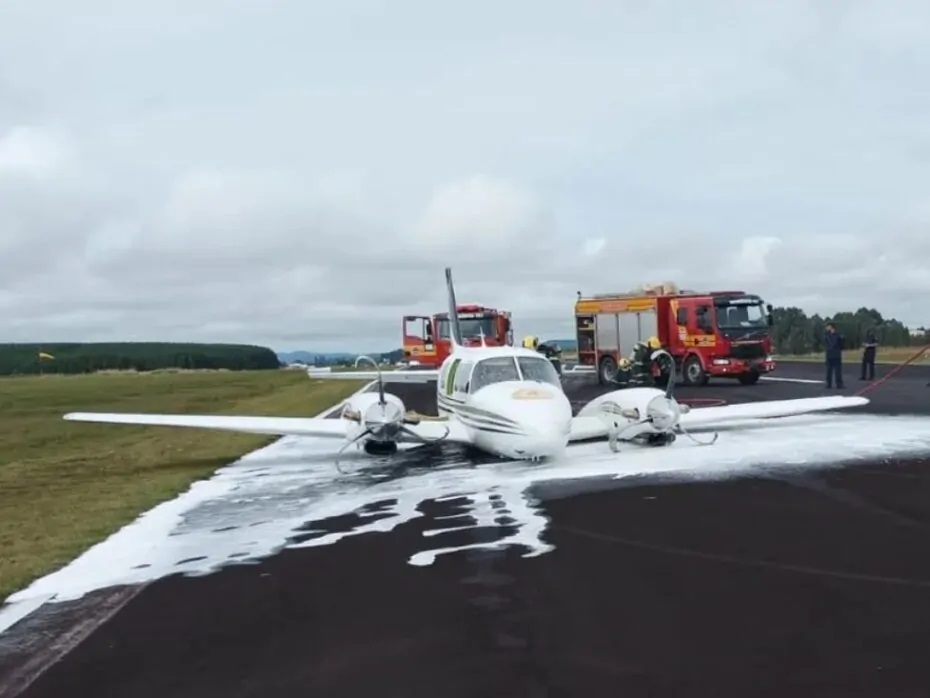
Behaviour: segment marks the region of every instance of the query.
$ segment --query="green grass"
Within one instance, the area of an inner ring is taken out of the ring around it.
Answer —
[[[898,364],[905,361],[920,351],[921,347],[879,347],[876,356],[876,364]],[[824,362],[824,353],[815,353],[803,355],[776,355],[776,361]],[[843,352],[843,362],[857,363],[861,361],[862,349],[851,349]],[[919,365],[924,365],[930,364],[930,350],[911,363]]]
[[[191,429],[64,422],[60,416],[69,411],[103,411],[314,416],[363,386],[362,382],[310,380],[303,371],[201,372],[167,372],[115,373],[74,376],[50,375],[0,379],[0,416],[3,420],[0,435],[0,599],[67,563],[150,508],[181,493],[193,483],[248,452],[275,440],[271,437]]]

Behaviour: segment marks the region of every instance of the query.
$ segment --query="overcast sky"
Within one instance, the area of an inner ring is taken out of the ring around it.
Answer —
[[[400,346],[401,315],[443,310],[443,266],[453,265],[460,299],[511,309],[517,336],[571,337],[574,292],[606,292],[666,280],[704,289],[737,287],[763,294],[769,302],[828,313],[869,304],[914,326],[930,322],[930,5],[925,2],[721,2],[529,1],[342,0],[338,2],[221,0],[5,0],[0,6],[0,316],[5,341],[100,340],[252,341],[279,349],[380,350]]]

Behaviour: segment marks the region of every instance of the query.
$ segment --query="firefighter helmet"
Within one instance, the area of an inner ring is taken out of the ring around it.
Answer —
[[[653,350],[658,349],[662,346],[659,340],[656,336],[653,336],[648,339],[647,344],[648,347]]]
[[[539,343],[538,337],[530,335],[525,337],[523,341],[523,347],[528,349],[537,350]]]

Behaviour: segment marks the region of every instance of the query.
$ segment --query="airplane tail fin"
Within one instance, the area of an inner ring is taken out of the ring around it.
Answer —
[[[462,345],[462,340],[457,312],[457,306],[451,268],[447,267],[445,273],[447,285],[449,309],[450,335],[450,340],[453,347]]]

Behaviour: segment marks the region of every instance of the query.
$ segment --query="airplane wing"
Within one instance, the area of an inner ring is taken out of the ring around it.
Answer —
[[[290,435],[338,438],[347,438],[346,420],[321,418],[236,416],[224,415],[194,415],[138,413],[107,413],[73,412],[64,415],[63,419],[70,421],[91,422],[117,424],[200,428],[246,433],[285,436]]]
[[[704,428],[748,420],[765,419],[798,415],[832,410],[847,409],[868,404],[869,398],[854,396],[826,396],[824,397],[791,399],[697,408],[681,415],[680,423],[685,429]]]
[[[438,380],[439,370],[397,370],[395,371],[384,371],[380,374],[384,383],[425,383]],[[376,381],[380,375],[376,371],[316,372],[308,371],[308,376],[313,379],[330,380],[355,380]]]
[[[855,396],[827,396],[825,397],[792,399],[738,404],[724,406],[695,408],[681,415],[680,423],[686,430],[699,429],[746,421],[791,416],[824,411],[850,408],[869,404],[868,398]],[[570,438],[571,442],[607,437],[607,422],[600,416],[599,415],[573,417]]]
[[[348,437],[347,423],[344,419],[284,417],[209,415],[152,414],[148,413],[105,413],[73,412],[62,416],[67,421],[196,428],[278,436],[301,436],[344,439]],[[468,444],[470,440],[466,430],[460,423],[444,420],[425,420],[405,427],[427,441],[442,438],[446,441]],[[402,434],[399,441],[413,443],[419,442]]]
[[[595,439],[606,438],[608,433],[607,420],[600,416],[575,416],[572,420],[569,441],[571,442]]]

